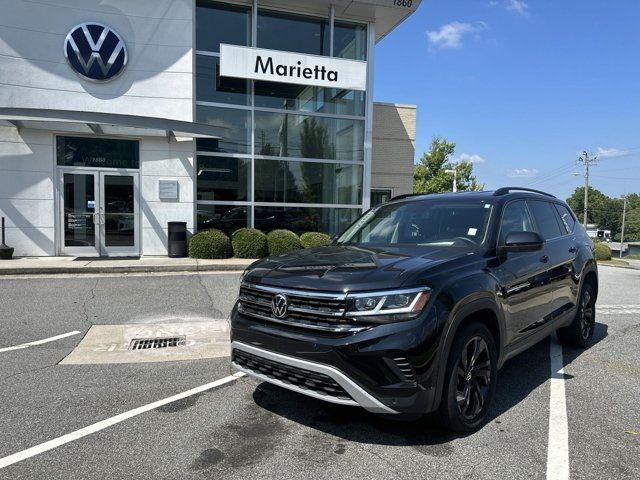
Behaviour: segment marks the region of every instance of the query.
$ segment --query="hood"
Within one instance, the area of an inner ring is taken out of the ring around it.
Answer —
[[[251,266],[244,277],[244,281],[271,286],[297,289],[327,291],[363,291],[415,286],[421,277],[431,269],[472,254],[468,250],[450,249],[401,248],[364,248],[352,246],[330,246],[318,248],[299,250],[261,260]]]

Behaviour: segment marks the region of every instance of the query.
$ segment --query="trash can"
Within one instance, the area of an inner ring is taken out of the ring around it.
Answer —
[[[174,258],[187,257],[187,226],[186,222],[168,222],[168,257]]]

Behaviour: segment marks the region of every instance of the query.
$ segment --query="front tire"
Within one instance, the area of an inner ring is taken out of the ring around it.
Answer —
[[[495,389],[497,378],[497,351],[493,337],[485,325],[475,322],[466,326],[456,336],[448,360],[443,394],[437,414],[437,420],[444,428],[459,433],[468,433],[476,431],[484,425]]]
[[[559,340],[562,345],[578,348],[586,348],[590,346],[593,338],[595,323],[595,294],[592,285],[586,283],[583,288],[578,303],[578,307],[575,318],[569,326],[558,329],[556,333]]]

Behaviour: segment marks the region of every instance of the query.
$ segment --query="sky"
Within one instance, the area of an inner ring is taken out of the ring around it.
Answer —
[[[433,136],[442,136],[457,144],[454,161],[472,161],[479,180],[488,190],[503,186],[524,186],[546,190],[561,198],[567,198],[576,187],[584,184],[583,167],[575,163],[581,151],[599,154],[598,162],[591,167],[590,185],[613,197],[640,190],[640,0],[423,0],[417,11],[378,44],[375,53],[374,100],[417,105],[416,162],[428,148]]]

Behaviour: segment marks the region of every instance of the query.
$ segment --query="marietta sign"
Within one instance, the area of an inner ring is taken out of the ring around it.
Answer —
[[[353,90],[366,90],[366,79],[367,75],[366,62],[314,55],[307,55],[288,52],[220,44],[220,76],[234,77],[268,81]]]

